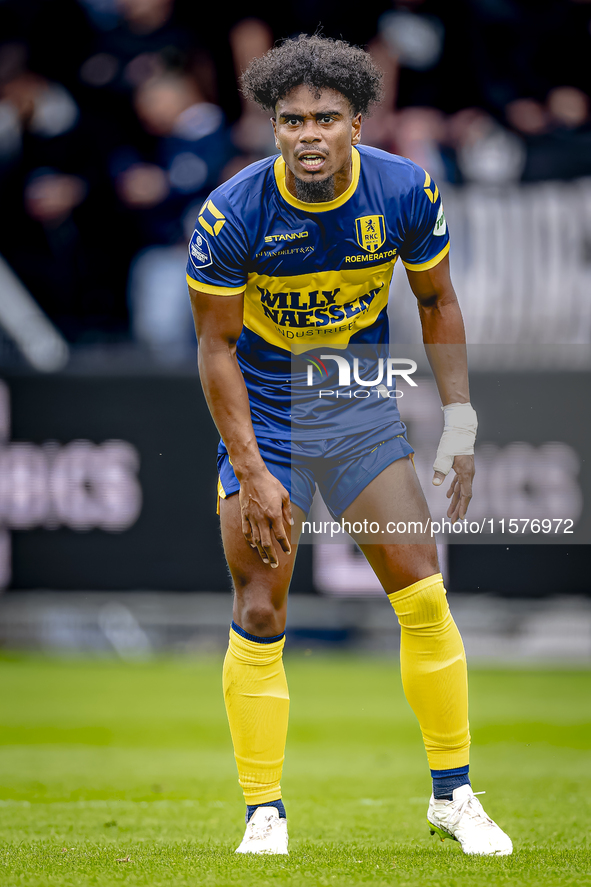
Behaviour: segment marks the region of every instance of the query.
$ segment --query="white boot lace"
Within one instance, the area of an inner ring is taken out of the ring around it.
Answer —
[[[483,790],[482,792],[474,793],[463,799],[455,808],[449,817],[449,821],[452,826],[458,826],[465,813],[469,813],[470,824],[474,826],[488,828],[494,825],[493,821],[487,816],[480,802],[474,796],[485,794]]]

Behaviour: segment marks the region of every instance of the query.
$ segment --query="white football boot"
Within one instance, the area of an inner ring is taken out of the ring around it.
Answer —
[[[235,852],[245,854],[265,854],[288,855],[288,843],[287,820],[279,817],[277,808],[272,806],[260,806],[255,811],[247,824],[244,837],[240,845]]]
[[[487,816],[470,785],[463,785],[453,791],[453,800],[437,800],[431,795],[427,817],[432,835],[437,834],[441,839],[450,838],[459,842],[464,853],[471,855],[494,855],[498,856],[511,855],[513,848],[511,840],[492,819]]]

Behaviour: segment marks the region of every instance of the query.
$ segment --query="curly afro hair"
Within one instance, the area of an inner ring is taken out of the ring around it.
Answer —
[[[375,65],[367,52],[344,41],[312,35],[301,34],[296,38],[288,39],[259,58],[255,58],[241,77],[241,92],[267,110],[274,110],[277,102],[299,85],[305,84],[316,90],[328,87],[339,92],[347,98],[354,113],[367,114],[370,106],[380,100],[382,93],[382,73]]]

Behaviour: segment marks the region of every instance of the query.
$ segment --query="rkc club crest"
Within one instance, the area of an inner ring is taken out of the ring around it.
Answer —
[[[355,220],[357,243],[364,249],[372,253],[377,251],[385,242],[385,224],[383,215],[371,215],[360,217]]]

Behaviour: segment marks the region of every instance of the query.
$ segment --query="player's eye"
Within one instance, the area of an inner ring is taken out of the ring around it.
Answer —
[[[325,124],[330,123],[333,121],[333,117],[329,115],[326,115],[321,118],[320,117],[320,122]]]
[[[293,126],[298,125],[300,122],[299,118],[291,117],[293,118],[288,118],[286,119],[286,123]]]

